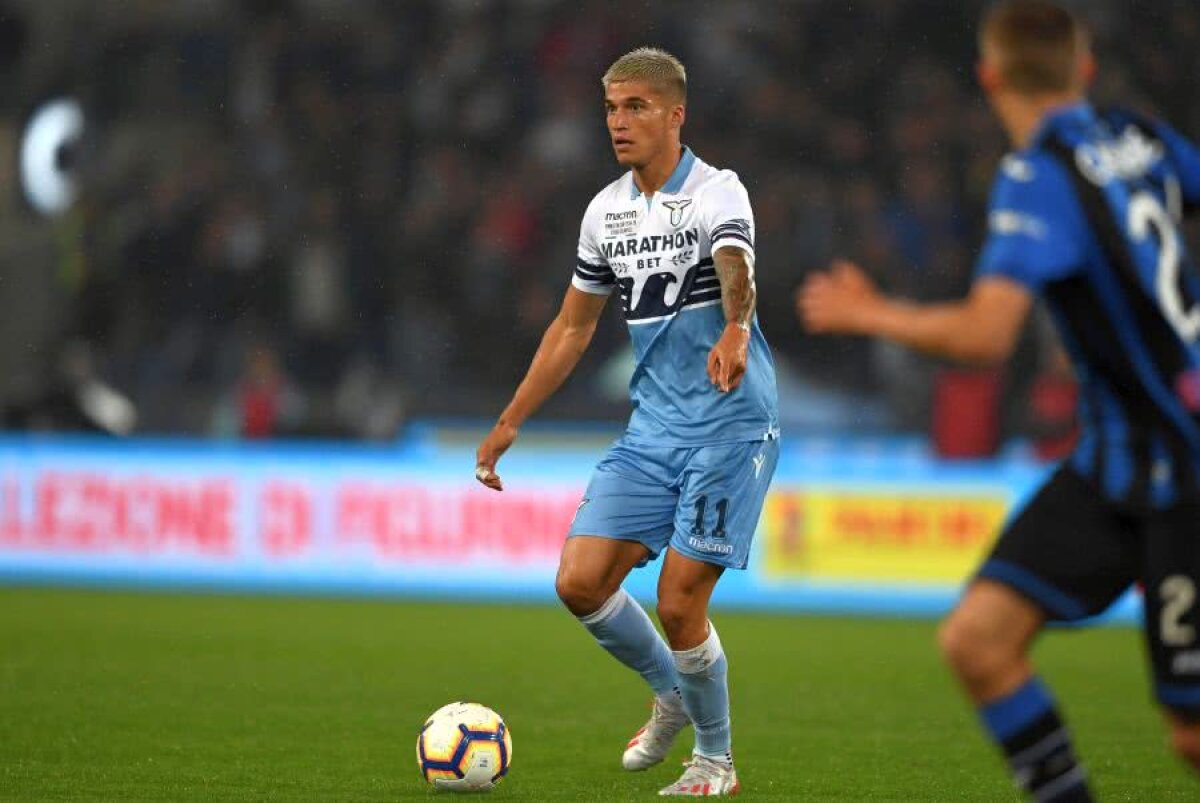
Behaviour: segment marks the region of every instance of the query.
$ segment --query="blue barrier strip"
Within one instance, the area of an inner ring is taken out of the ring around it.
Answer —
[[[256,574],[223,574],[188,571],[156,570],[152,572],[98,567],[84,569],[0,566],[0,584],[254,593],[289,595],[320,595],[358,597],[417,598],[485,602],[557,602],[552,583],[517,585],[475,584],[450,581],[434,582],[416,579]],[[769,595],[733,593],[719,585],[713,600],[713,610],[769,611],[829,615],[866,615],[893,618],[929,618],[945,616],[960,595],[957,589],[924,590],[827,585],[781,589]],[[1087,624],[1130,625],[1141,621],[1141,601],[1132,592]],[[648,582],[629,581],[627,585],[634,597],[647,606],[654,604],[653,583],[658,573],[644,572]]]

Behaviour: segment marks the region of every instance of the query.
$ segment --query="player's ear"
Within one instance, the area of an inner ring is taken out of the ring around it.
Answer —
[[[1000,86],[1001,81],[999,72],[994,65],[982,59],[976,64],[976,77],[981,88],[987,93],[995,92]]]
[[[686,116],[686,107],[681,103],[673,106],[671,113],[671,122],[674,127],[681,128],[684,123]]]
[[[1083,54],[1080,66],[1080,73],[1084,87],[1089,86],[1095,79],[1098,69],[1096,59],[1092,53],[1089,51]]]

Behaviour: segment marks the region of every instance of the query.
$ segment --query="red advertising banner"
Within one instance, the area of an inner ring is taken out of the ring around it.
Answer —
[[[557,557],[580,496],[578,490],[560,488],[542,492],[492,492],[470,485],[439,485],[405,481],[379,482],[354,478],[336,480],[226,474],[180,477],[169,472],[123,475],[103,470],[57,470],[0,476],[0,550],[110,554],[191,556],[216,561],[237,561],[250,554],[271,561],[356,556],[383,563],[463,564],[487,559],[500,565],[553,564]]]

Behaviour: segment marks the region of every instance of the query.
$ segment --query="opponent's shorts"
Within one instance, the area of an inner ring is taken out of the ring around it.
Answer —
[[[568,533],[637,541],[648,548],[651,561],[668,546],[687,557],[729,568],[745,568],[765,497],[778,460],[779,446],[777,439],[698,447],[658,447],[629,443],[623,438],[614,443],[595,470]]]
[[[1105,500],[1099,490],[1072,469],[1064,465],[1006,527],[977,576],[1004,583],[1037,604],[1051,620],[1073,621],[1100,614],[1136,581],[1144,587],[1144,627],[1158,701],[1188,719],[1200,719],[1200,599],[1196,593],[1200,578],[1200,499],[1190,498],[1168,508],[1130,513]]]

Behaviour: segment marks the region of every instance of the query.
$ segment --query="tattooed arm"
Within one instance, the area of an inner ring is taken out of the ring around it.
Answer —
[[[714,253],[714,266],[721,286],[722,304],[727,324],[720,338],[709,354],[707,369],[710,380],[723,393],[737,388],[746,369],[751,322],[754,314],[756,295],[753,266],[747,253],[740,248],[732,246],[723,246]]]

